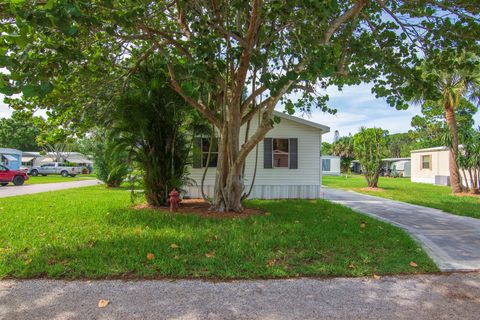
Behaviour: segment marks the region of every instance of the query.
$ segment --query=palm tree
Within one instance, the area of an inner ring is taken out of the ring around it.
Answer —
[[[421,70],[423,79],[428,83],[430,92],[426,100],[426,93],[422,93],[414,99],[417,102],[431,103],[436,106],[443,109],[445,120],[449,129],[451,145],[449,167],[452,191],[454,193],[459,193],[463,191],[459,169],[458,170],[457,158],[459,147],[458,129],[455,117],[455,110],[459,105],[462,97],[466,98],[472,101],[479,101],[480,95],[480,62],[477,56],[464,53],[447,63],[444,56],[440,55],[426,59],[420,68]]]
[[[331,146],[331,151],[332,155],[341,157],[341,168],[344,173],[348,172],[348,169],[352,160],[355,159],[355,155],[353,147],[353,137],[349,136],[345,136],[337,139]]]

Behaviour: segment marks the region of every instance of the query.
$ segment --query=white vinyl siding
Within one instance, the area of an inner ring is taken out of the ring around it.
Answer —
[[[274,128],[267,133],[266,138],[287,139],[296,138],[298,142],[298,169],[291,169],[287,167],[281,168],[270,168],[264,169],[264,152],[263,139],[258,145],[258,154],[257,173],[254,185],[254,191],[251,197],[260,198],[314,198],[319,197],[319,192],[321,184],[321,162],[320,158],[321,130],[316,128],[287,119],[282,118],[280,123],[274,125]],[[247,158],[246,162],[245,179],[245,183],[247,191],[252,180],[255,166],[255,159],[256,149],[254,148]],[[213,188],[215,181],[215,168],[209,168],[205,180],[205,192],[209,194],[213,194]],[[199,187],[204,168],[190,168],[190,177],[197,181]],[[253,134],[257,127],[257,119],[253,119],[250,128],[249,137]],[[199,195],[198,190],[194,187],[189,189],[190,196],[195,197]],[[240,144],[244,144],[245,130],[246,126],[242,126]]]

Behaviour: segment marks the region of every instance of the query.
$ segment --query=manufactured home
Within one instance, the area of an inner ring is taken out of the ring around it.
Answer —
[[[245,191],[249,191],[253,181],[253,186],[249,198],[274,199],[294,198],[311,199],[319,198],[322,181],[322,164],[320,155],[322,135],[330,131],[330,127],[275,111],[275,115],[281,119],[280,123],[274,125],[274,128],[269,131],[266,136],[247,157],[245,169]],[[204,182],[204,191],[206,195],[213,196],[215,183],[216,149],[211,152],[210,161],[207,165],[207,159],[210,141],[208,137],[198,137],[196,141],[198,152],[194,153],[194,164],[190,171],[190,176],[197,184],[187,187],[186,196],[200,199],[202,195],[200,187],[206,165],[208,168]],[[250,125],[249,135],[253,134],[258,126],[258,120],[255,116]],[[241,141],[244,141],[246,126],[241,127]]]
[[[8,148],[0,148],[0,164],[1,164],[12,170],[16,170],[20,169],[21,162],[22,152],[19,150]]]
[[[23,152],[22,161],[22,166],[29,168],[33,166],[39,166],[48,162],[57,162],[56,156],[52,152],[47,153],[33,152]],[[91,167],[94,163],[84,155],[80,153],[76,152],[66,152],[64,155],[65,159],[64,160],[68,162],[73,163],[78,166]]]
[[[323,155],[321,157],[322,165],[322,169],[323,175],[337,175],[337,176],[341,174],[341,159],[339,156]]]
[[[415,150],[411,151],[411,181],[416,182],[443,185],[450,185],[450,174],[449,170],[450,156],[450,149],[443,146],[439,147]]]

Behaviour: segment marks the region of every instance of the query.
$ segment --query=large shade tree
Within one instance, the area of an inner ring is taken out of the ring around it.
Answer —
[[[466,47],[475,46],[479,33],[477,13],[478,6],[463,0],[446,1],[358,0],[239,0],[93,1],[55,0],[41,1],[17,0],[0,6],[2,40],[0,44],[0,67],[6,67],[11,74],[0,81],[0,89],[5,93],[23,92],[25,97],[38,97],[55,109],[67,112],[72,104],[91,111],[97,104],[83,103],[82,96],[102,89],[102,96],[114,92],[142,62],[154,55],[163,59],[167,65],[171,85],[185,101],[198,110],[217,130],[220,138],[214,207],[218,210],[242,211],[241,199],[243,188],[242,168],[247,156],[274,125],[273,109],[281,103],[291,113],[295,107],[308,111],[314,106],[325,110],[328,97],[320,94],[318,89],[333,85],[357,84],[363,81],[374,81],[376,94],[387,98],[389,104],[398,108],[407,107],[402,98],[412,96],[411,89],[402,86],[406,78],[417,75],[411,67],[416,63],[419,51],[445,46]],[[261,121],[245,142],[240,142],[240,128],[259,113]],[[137,63],[121,77],[114,71],[121,62],[131,56],[131,50],[140,54]],[[69,102],[61,101],[66,95]]]

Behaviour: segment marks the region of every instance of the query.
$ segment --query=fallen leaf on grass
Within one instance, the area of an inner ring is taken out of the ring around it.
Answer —
[[[148,253],[147,256],[147,260],[149,260],[149,261],[154,259],[154,257],[155,257],[153,253]]]
[[[412,263],[411,261],[409,265],[412,267],[417,267],[418,266],[417,263],[416,263],[412,261]]]
[[[276,259],[272,259],[268,261],[267,264],[268,267],[273,267],[276,263]]]
[[[109,304],[109,300],[107,300],[101,299],[100,301],[99,299],[98,306],[100,308],[104,308],[108,306]]]
[[[175,249],[179,248],[179,246],[177,244],[173,243],[170,245],[170,248]]]
[[[364,222],[363,221],[360,225],[360,228],[364,229],[366,227],[366,223]]]
[[[211,252],[205,253],[205,257],[210,258],[214,258],[215,256],[215,252],[213,251]]]
[[[354,264],[350,264],[349,263],[348,268],[353,269],[357,268],[356,267]]]
[[[381,278],[381,276],[374,274],[373,277],[375,280],[380,280]]]

